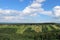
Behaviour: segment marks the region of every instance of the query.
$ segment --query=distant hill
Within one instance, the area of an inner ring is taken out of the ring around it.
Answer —
[[[1,24],[60,24],[60,23],[0,23]]]

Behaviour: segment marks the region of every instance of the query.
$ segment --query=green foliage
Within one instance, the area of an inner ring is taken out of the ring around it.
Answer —
[[[35,25],[30,25],[28,24],[28,25],[25,25],[23,24],[23,25],[18,25],[17,23],[16,25],[0,25],[0,40],[59,40],[60,39],[60,25],[57,24],[39,24],[38,26],[36,23]],[[36,32],[35,28],[36,29],[37,26],[39,28],[39,30],[36,30],[40,32]],[[54,25],[53,27],[52,25]],[[40,31],[39,30],[40,30]]]

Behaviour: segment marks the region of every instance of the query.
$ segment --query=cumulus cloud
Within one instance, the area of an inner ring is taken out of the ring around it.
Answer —
[[[14,16],[5,16],[4,19],[7,20],[13,20],[20,19],[24,19],[24,17]]]
[[[12,16],[5,16],[4,19],[7,20],[12,20],[16,17]]]
[[[56,6],[54,7],[52,13],[53,11],[53,16],[55,20],[54,22],[60,23],[60,6]]]
[[[60,6],[55,6],[53,9],[54,14],[56,17],[60,17]]]
[[[31,16],[37,16],[39,14],[35,13],[33,14],[29,15]]]
[[[34,0],[32,4],[26,7],[23,11],[23,12],[25,15],[28,14],[26,15],[30,14],[28,15],[36,13],[39,14],[48,15],[52,15],[52,12],[50,11],[45,11],[42,7],[42,2],[46,1],[44,0]]]
[[[6,10],[0,9],[0,18],[5,21],[11,21],[24,19],[22,16],[22,15],[21,11],[16,10],[12,10],[4,9]]]
[[[60,17],[60,6],[56,6],[52,9],[54,10],[49,11],[45,11],[42,7],[42,3],[46,0],[33,0],[33,3],[25,8],[25,9],[21,11],[15,10],[6,9],[4,10],[5,9],[0,9],[0,15],[5,15],[4,18],[6,20],[11,20],[9,21],[14,20],[19,20],[24,19],[25,15],[26,17],[29,16],[36,16],[41,14],[51,16]],[[22,1],[24,0],[19,0]]]
[[[5,9],[7,10],[0,9],[0,14],[4,14],[8,16],[12,14],[12,15],[15,14],[13,15],[17,14],[16,15],[18,14],[19,16],[23,15],[21,16],[26,15],[34,15],[32,14],[37,15],[33,13],[37,13],[38,15],[38,13],[47,15],[51,15],[51,12],[49,11],[45,11],[42,7],[42,2],[46,1],[44,0],[33,0],[33,3],[25,8],[23,11],[11,10]],[[21,1],[22,0],[20,0],[20,1]]]
[[[5,9],[4,11],[4,9],[0,9],[0,14],[6,14],[17,13],[17,14],[21,12],[20,11],[14,10]]]

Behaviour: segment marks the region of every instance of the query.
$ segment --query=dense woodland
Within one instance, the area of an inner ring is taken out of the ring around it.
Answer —
[[[45,23],[43,24],[0,24],[0,40],[60,40],[60,25],[59,24],[49,23]]]

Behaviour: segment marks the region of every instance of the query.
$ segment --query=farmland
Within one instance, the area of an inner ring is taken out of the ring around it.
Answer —
[[[60,25],[59,24],[51,23],[35,23],[37,24],[33,23],[29,23],[31,24],[0,24],[0,40],[59,40],[60,38]]]

